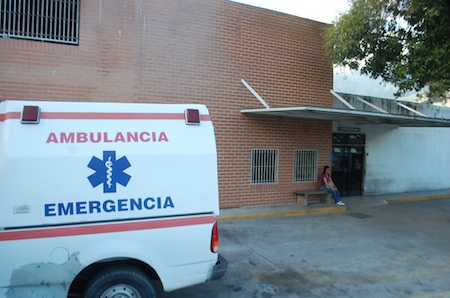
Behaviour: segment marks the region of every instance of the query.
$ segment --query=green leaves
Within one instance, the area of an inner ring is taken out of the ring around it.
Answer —
[[[399,88],[398,96],[408,91],[414,90],[418,91],[426,88],[429,97],[440,100],[449,98],[450,79],[450,1],[446,0],[352,0],[351,8],[347,13],[340,16],[324,33],[325,44],[324,45],[331,62],[338,65],[347,66],[375,78],[381,77],[385,81],[393,84]]]

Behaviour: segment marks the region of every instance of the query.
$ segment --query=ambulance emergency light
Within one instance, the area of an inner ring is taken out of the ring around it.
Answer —
[[[24,124],[38,124],[40,120],[40,110],[39,106],[23,106],[21,116],[21,123]]]
[[[185,118],[186,124],[191,125],[200,125],[200,117],[199,110],[197,109],[186,109],[185,112]]]

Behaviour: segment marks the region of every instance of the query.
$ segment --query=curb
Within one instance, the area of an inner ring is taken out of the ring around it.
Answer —
[[[439,195],[433,195],[417,197],[408,198],[394,199],[387,199],[386,202],[390,204],[402,203],[413,202],[417,202],[435,200],[442,199],[446,199],[450,198],[450,194],[443,194]]]
[[[219,216],[218,219],[223,221],[230,220],[253,219],[259,218],[280,217],[299,216],[319,214],[333,213],[342,212],[347,212],[347,206],[333,206],[335,207],[315,208],[302,210],[282,212],[269,213],[249,214],[237,215],[223,216]]]

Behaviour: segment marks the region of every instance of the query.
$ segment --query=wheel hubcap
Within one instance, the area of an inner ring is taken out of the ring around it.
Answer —
[[[125,284],[119,284],[111,287],[106,290],[100,297],[101,298],[141,298],[141,296],[137,290],[129,285]]]

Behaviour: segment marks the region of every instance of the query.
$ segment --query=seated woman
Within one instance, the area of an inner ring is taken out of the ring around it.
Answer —
[[[321,190],[327,191],[327,192],[331,193],[335,203],[340,206],[345,206],[345,203],[341,201],[340,197],[339,192],[332,179],[331,178],[331,171],[329,166],[324,166],[323,171],[321,183]]]

